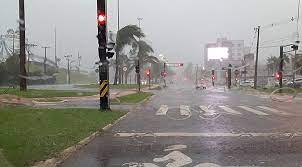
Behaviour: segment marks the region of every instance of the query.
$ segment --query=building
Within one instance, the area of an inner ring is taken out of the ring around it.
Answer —
[[[229,40],[226,38],[218,38],[216,42],[214,43],[209,43],[205,45],[204,56],[204,65],[206,69],[220,69],[227,66],[231,64],[234,66],[241,66],[243,57],[244,57],[246,49],[244,45],[244,40]]]

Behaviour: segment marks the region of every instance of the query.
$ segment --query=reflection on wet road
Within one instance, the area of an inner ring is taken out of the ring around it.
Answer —
[[[223,87],[216,87],[205,90],[197,90],[190,86],[181,85],[175,85],[156,93],[156,97],[147,103],[141,105],[131,112],[128,116],[102,135],[64,162],[61,166],[68,167],[76,167],[89,166],[93,167],[108,166],[155,167],[160,166],[175,167],[190,166],[194,167],[247,166],[302,166],[302,114],[297,108],[302,107],[297,103],[273,103],[268,99],[227,90]]]

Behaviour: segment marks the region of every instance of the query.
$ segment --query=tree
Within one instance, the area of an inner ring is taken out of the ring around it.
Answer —
[[[191,62],[189,63],[188,64],[185,68],[184,73],[185,77],[187,77],[191,79],[193,78],[193,63]]]
[[[268,73],[272,72],[273,73],[274,73],[279,70],[280,60],[280,58],[279,57],[271,56],[268,58],[267,59],[267,63],[266,63],[268,71],[269,71]],[[284,62],[286,64],[284,65],[289,64],[290,60],[288,55],[284,55]]]
[[[120,66],[125,60],[121,57],[120,56],[122,53],[123,49],[127,46],[132,46],[133,43],[137,43],[138,42],[137,38],[138,39],[145,37],[145,35],[140,28],[135,25],[128,25],[118,31],[117,36],[115,49],[116,55],[116,60],[117,62],[115,74],[114,84],[117,84],[117,80],[119,75],[119,80],[121,80],[121,70]]]

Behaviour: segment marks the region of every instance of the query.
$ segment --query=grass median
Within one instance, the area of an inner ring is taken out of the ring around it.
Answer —
[[[147,92],[138,92],[140,93],[129,94],[131,95],[122,96],[112,100],[112,104],[135,104],[141,102],[146,99],[153,95],[153,93]]]
[[[36,90],[30,89],[26,91],[20,91],[19,89],[9,88],[0,88],[0,94],[9,94],[27,98],[42,98],[61,97],[73,97],[86,96],[90,96],[98,94],[95,92],[83,92],[71,91],[53,90]]]
[[[0,166],[4,166],[9,163],[17,167],[30,166],[34,164],[35,162],[47,159],[53,156],[57,153],[77,143],[91,134],[107,125],[108,124],[113,122],[125,114],[124,112],[115,111],[111,112],[101,112],[95,109],[46,109],[18,108],[7,107],[5,108],[0,108],[0,156]]]
[[[138,85],[136,84],[120,84],[116,85],[110,85],[110,88],[113,89],[134,89],[138,88]],[[75,87],[82,88],[86,88],[97,89],[99,85],[97,84],[90,84],[86,85],[75,85]],[[144,88],[148,87],[148,85],[141,85],[142,88]]]

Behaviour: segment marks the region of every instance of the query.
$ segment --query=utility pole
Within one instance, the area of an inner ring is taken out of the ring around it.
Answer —
[[[259,52],[259,48],[260,32],[260,27],[259,25],[257,29],[256,27],[257,35],[257,39],[256,54],[255,66],[254,81],[254,89],[257,89],[257,83],[258,67],[258,62]]]
[[[45,47],[41,47],[44,49],[44,63],[43,61],[44,69],[44,73],[45,75],[47,71],[46,67],[47,57],[47,49],[51,47],[43,46]]]
[[[71,59],[72,55],[65,55],[67,56],[63,56],[66,58],[67,62],[67,83],[70,84],[70,57]]]
[[[80,69],[82,56],[80,56],[80,52],[78,50],[78,72],[80,72]]]
[[[27,89],[27,81],[25,77],[27,77],[27,74],[25,66],[26,62],[25,41],[26,37],[25,36],[25,15],[24,4],[24,0],[19,0],[19,22],[20,40],[20,57],[19,55],[20,63],[20,75],[21,73],[20,82],[20,91],[26,91]]]
[[[163,75],[164,79],[164,87],[168,86],[166,84],[166,78],[165,80],[166,76],[166,63],[164,63],[164,77]]]
[[[195,75],[196,78],[195,83],[197,87],[198,83],[198,63],[196,66],[196,77]]]
[[[57,41],[57,35],[56,28],[55,26],[54,33],[54,41],[55,39],[54,43],[55,57],[55,62],[56,68],[58,68],[57,57],[57,45],[56,47]]]
[[[116,58],[115,63],[116,61],[115,72],[114,85],[116,85],[119,77],[120,76],[119,63],[119,53],[116,53]],[[118,16],[117,20],[118,24],[117,22],[117,27],[118,29],[117,34],[119,34],[120,26],[120,1],[118,0],[117,2],[118,4],[117,9],[118,7],[118,12],[117,16],[118,14],[117,18]],[[120,82],[119,83],[120,85]]]
[[[141,21],[144,19],[139,17],[136,19],[138,19],[138,23],[140,23],[138,25],[140,29],[141,27]]]

